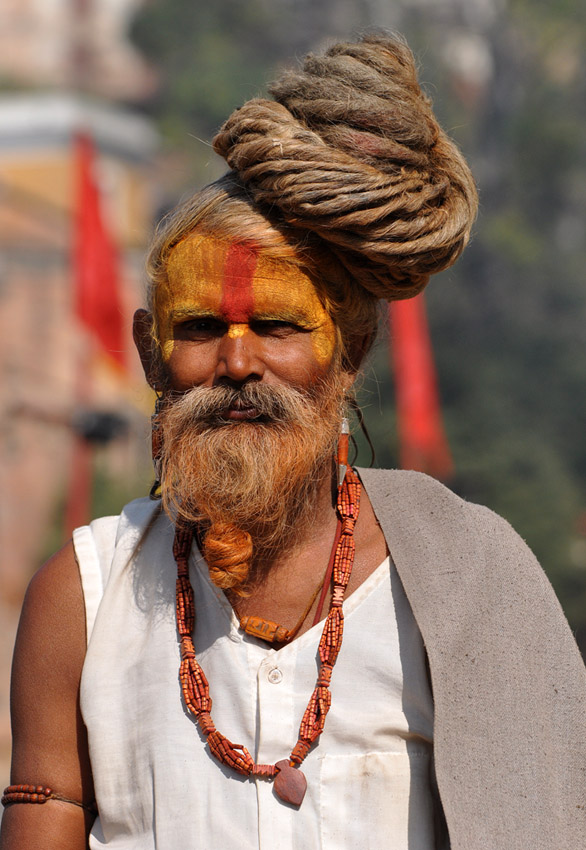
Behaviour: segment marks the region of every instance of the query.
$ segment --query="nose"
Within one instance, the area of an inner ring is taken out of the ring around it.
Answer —
[[[231,326],[230,330],[222,337],[218,350],[218,358],[216,368],[216,381],[228,380],[244,384],[247,380],[259,380],[264,376],[265,367],[260,350],[261,342],[255,334],[246,326]]]

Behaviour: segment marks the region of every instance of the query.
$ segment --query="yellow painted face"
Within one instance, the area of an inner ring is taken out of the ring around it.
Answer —
[[[165,362],[171,357],[175,345],[174,330],[176,326],[191,319],[208,317],[227,322],[227,334],[234,339],[248,333],[252,322],[274,321],[291,323],[310,335],[313,353],[320,366],[325,367],[331,361],[336,345],[336,330],[331,317],[320,300],[311,279],[295,266],[265,257],[250,244],[230,243],[196,232],[179,243],[171,252],[167,267],[167,279],[158,286],[154,300],[155,333]]]

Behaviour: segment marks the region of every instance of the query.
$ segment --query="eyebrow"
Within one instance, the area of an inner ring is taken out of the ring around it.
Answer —
[[[179,307],[170,311],[170,317],[171,321],[175,321],[184,319],[199,318],[213,318],[221,321],[222,317],[219,312],[208,308],[184,307]]]
[[[278,311],[269,311],[265,310],[253,311],[247,322],[278,321],[283,321],[298,325],[305,330],[312,331],[319,327],[319,323],[310,322],[307,317],[300,311],[286,308]],[[194,307],[179,307],[170,311],[170,318],[172,322],[182,321],[187,319],[208,318],[227,323],[234,323],[222,313],[219,309],[215,310],[208,308],[199,308]]]
[[[271,311],[263,311],[255,312],[250,318],[250,322],[259,321],[282,321],[297,325],[306,330],[316,330],[320,325],[309,321],[308,318],[301,313],[293,310]]]

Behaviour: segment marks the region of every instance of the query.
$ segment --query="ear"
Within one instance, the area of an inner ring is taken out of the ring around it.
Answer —
[[[375,340],[376,334],[366,334],[360,337],[352,339],[348,348],[345,353],[343,368],[343,380],[347,390],[351,388],[361,370],[363,363],[371,349]]]
[[[156,361],[154,354],[154,341],[152,335],[152,314],[146,310],[141,308],[135,312],[133,320],[133,337],[143,368],[147,382],[152,388],[156,390],[157,377],[155,365]]]

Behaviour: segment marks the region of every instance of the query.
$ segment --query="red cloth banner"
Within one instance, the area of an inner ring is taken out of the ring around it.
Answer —
[[[123,368],[125,364],[124,347],[124,319],[119,289],[118,260],[116,249],[104,223],[101,206],[99,189],[94,175],[95,153],[91,138],[86,133],[79,133],[75,139],[75,170],[77,189],[74,211],[74,240],[73,263],[75,303],[75,313],[97,341],[101,349]]]
[[[453,464],[442,421],[435,368],[423,294],[410,299],[394,302],[390,307],[391,343],[394,370],[401,468],[425,472],[439,479],[446,480],[453,474]]]

